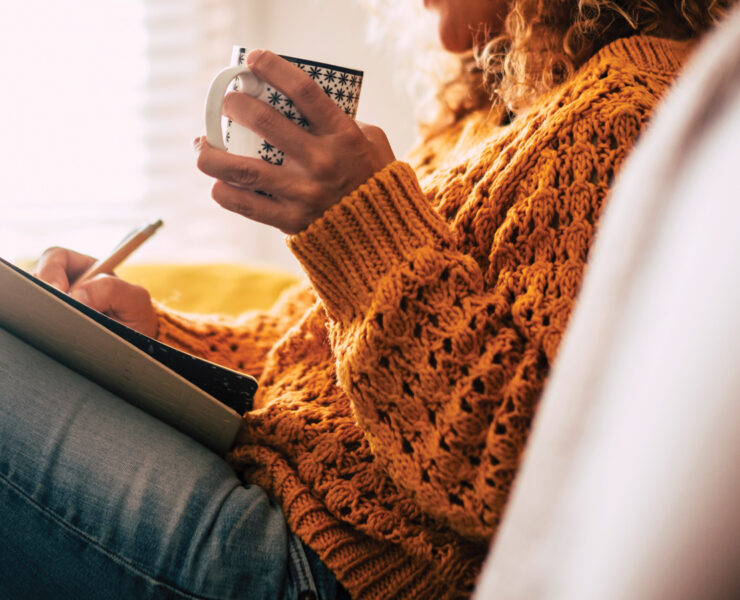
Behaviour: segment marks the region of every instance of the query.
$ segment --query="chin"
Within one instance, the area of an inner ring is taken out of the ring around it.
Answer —
[[[439,35],[441,43],[444,49],[452,53],[463,53],[471,49],[473,45],[473,40],[471,35],[464,36],[454,35],[441,29],[440,28]]]

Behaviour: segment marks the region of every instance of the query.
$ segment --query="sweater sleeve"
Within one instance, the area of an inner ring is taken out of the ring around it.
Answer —
[[[316,297],[308,283],[304,282],[288,288],[268,311],[249,311],[234,320],[216,315],[191,315],[170,310],[156,302],[154,307],[158,320],[158,339],[164,343],[194,355],[249,374],[258,379],[262,372],[268,352],[272,347],[291,327],[297,323],[308,308],[316,302]]]
[[[349,397],[356,419],[376,458],[398,486],[412,495],[421,509],[472,539],[489,539],[498,524],[522,452],[536,404],[575,296],[591,236],[564,231],[571,226],[561,222],[562,236],[548,235],[568,247],[559,253],[547,248],[527,261],[510,260],[517,246],[500,239],[497,230],[487,276],[478,260],[458,250],[453,230],[430,204],[420,188],[413,170],[406,164],[395,161],[288,242],[306,270],[330,317],[329,335],[337,362],[338,383]],[[527,238],[523,251],[532,253],[533,240]]]

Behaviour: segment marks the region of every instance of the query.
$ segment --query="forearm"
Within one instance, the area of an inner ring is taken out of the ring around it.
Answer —
[[[300,318],[315,301],[315,296],[308,285],[301,284],[286,291],[271,309],[264,311],[250,311],[235,319],[211,315],[192,315],[172,311],[159,304],[154,304],[158,322],[158,340],[194,355],[249,374],[259,379],[269,350]]]
[[[396,484],[414,496],[424,511],[471,538],[488,539],[498,523],[524,444],[533,412],[572,301],[538,301],[537,278],[558,278],[571,266],[552,262],[516,274],[502,271],[500,279],[488,280],[476,259],[458,250],[448,226],[427,202],[408,166],[397,164],[385,170],[290,243],[307,270],[331,320],[330,336],[337,360],[337,380],[350,399],[359,424],[374,453]],[[531,270],[532,283],[524,282]]]

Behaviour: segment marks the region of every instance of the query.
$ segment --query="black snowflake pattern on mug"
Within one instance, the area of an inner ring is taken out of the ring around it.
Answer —
[[[355,118],[363,76],[362,72],[349,69],[343,69],[312,61],[302,61],[289,57],[283,57],[295,64],[310,76],[339,107],[351,118]],[[270,86],[266,86],[258,98],[280,112],[286,117],[306,130],[311,125],[300,113],[296,108],[292,100]],[[272,164],[281,165],[284,160],[284,152],[263,140],[259,150],[259,157]],[[238,65],[245,64],[247,50],[241,49],[238,56]],[[235,79],[232,89],[239,90],[239,80]]]

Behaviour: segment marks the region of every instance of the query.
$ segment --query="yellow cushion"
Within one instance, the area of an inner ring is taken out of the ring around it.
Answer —
[[[115,273],[123,279],[146,287],[154,299],[173,309],[190,313],[237,315],[247,310],[269,308],[282,291],[299,280],[298,276],[288,273],[225,263],[181,264],[122,264]]]

